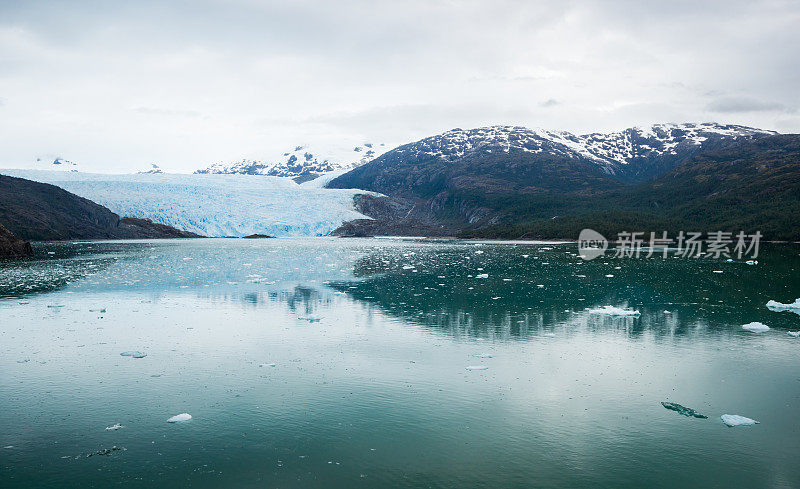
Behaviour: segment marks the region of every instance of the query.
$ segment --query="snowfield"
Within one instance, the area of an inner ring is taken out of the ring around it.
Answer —
[[[324,189],[314,180],[300,185],[289,178],[264,176],[223,174],[126,174],[118,175],[42,170],[0,170],[3,174],[55,185],[102,205],[123,217],[145,218],[181,229],[212,237],[264,234],[275,236],[315,236],[326,235],[347,221],[368,218],[353,208],[353,195],[370,193],[358,190]]]

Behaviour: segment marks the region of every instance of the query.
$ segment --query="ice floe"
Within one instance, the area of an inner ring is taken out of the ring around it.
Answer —
[[[720,417],[723,423],[730,427],[741,426],[747,426],[752,425],[759,424],[759,422],[750,418],[738,415],[724,414]]]
[[[742,329],[757,333],[769,331],[769,326],[759,322],[752,322],[742,326]]]
[[[119,423],[117,423],[113,425],[105,428],[106,431],[115,431],[125,427]]]
[[[797,298],[794,303],[790,303],[786,304],[771,300],[767,302],[766,307],[772,311],[776,312],[789,311],[794,312],[800,315],[800,298]]]
[[[478,274],[474,277],[480,279],[484,279],[488,278],[488,274],[486,273],[482,273],[484,274]]]
[[[485,366],[479,365],[481,366],[468,366],[464,368],[467,370],[487,370],[488,368],[489,367]]]
[[[669,410],[674,411],[684,416],[705,419],[709,417],[699,413],[693,409],[681,405],[676,403],[668,402],[661,402],[662,406]]]
[[[170,423],[174,423],[183,422],[193,419],[191,415],[187,413],[183,413],[173,416],[166,420],[166,422]]]
[[[800,337],[800,331],[798,331],[794,332],[790,331],[786,333],[788,335],[795,338]]]
[[[616,306],[601,306],[603,307],[590,309],[587,311],[591,314],[601,314],[615,316],[639,316],[640,312],[637,310],[615,307]]]
[[[122,356],[129,356],[135,358],[143,358],[147,356],[147,354],[139,351],[126,351],[119,354]]]

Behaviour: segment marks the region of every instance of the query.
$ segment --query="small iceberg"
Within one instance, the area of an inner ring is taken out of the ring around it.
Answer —
[[[485,273],[481,274],[477,274],[475,277],[475,278],[480,279],[487,279],[488,277],[488,273]]]
[[[173,416],[166,420],[166,422],[170,423],[174,423],[183,422],[193,419],[191,415],[187,413],[183,413]]]
[[[599,308],[590,309],[587,311],[591,314],[601,314],[613,316],[625,316],[636,317],[640,316],[640,311],[631,309],[620,308],[613,306],[603,306]]]
[[[787,335],[797,338],[800,337],[800,331],[793,332],[789,331],[788,333],[787,331]]]
[[[791,311],[800,314],[800,298],[797,298],[794,303],[786,304],[771,300],[767,302],[766,307],[772,311],[776,312]]]
[[[750,418],[738,415],[724,414],[720,417],[722,422],[729,427],[742,426],[748,426],[752,425],[759,424],[759,422]]]
[[[668,402],[661,402],[662,406],[669,410],[674,411],[684,416],[705,419],[709,417],[699,413],[693,409],[681,405],[676,403]]]
[[[135,358],[143,358],[147,356],[147,354],[139,351],[126,351],[119,354],[122,356],[129,356]]]
[[[489,368],[486,366],[482,366],[468,366],[464,369],[472,371],[475,370],[486,370]]]
[[[118,423],[117,423],[113,425],[105,428],[106,431],[115,431],[125,427],[124,426]]]
[[[765,332],[771,329],[766,325],[762,323],[758,322],[752,322],[742,326],[742,329],[757,333]]]
[[[277,365],[274,363],[263,363],[258,365],[260,366],[258,367],[274,367]]]

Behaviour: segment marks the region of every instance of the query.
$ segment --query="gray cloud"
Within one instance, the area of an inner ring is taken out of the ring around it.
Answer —
[[[0,167],[25,166],[38,154],[68,154],[86,170],[111,171],[137,170],[156,160],[167,171],[191,171],[212,162],[266,154],[302,143],[378,140],[391,144],[402,143],[443,130],[487,124],[516,124],[584,132],[604,131],[663,121],[718,121],[800,132],[800,121],[790,109],[800,106],[800,30],[800,2],[727,0],[655,2],[616,0],[577,0],[568,2],[496,0],[325,1],[321,0],[143,0],[138,2],[34,1],[0,3],[0,91],[7,99],[0,122]]]
[[[770,102],[747,97],[724,97],[713,100],[708,106],[708,109],[713,112],[726,113],[770,112],[775,111],[780,111],[791,112],[788,108],[782,104],[774,102]]]
[[[147,107],[136,107],[132,109],[138,113],[147,115],[166,116],[171,117],[175,116],[182,117],[196,117],[201,116],[199,112],[192,110],[171,109]]]

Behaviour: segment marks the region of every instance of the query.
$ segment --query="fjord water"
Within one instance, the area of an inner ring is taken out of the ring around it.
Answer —
[[[0,447],[0,487],[21,487],[749,487],[800,487],[800,340],[786,334],[800,329],[800,315],[767,310],[766,301],[791,302],[800,295],[800,249],[791,245],[764,245],[757,265],[708,259],[599,259],[583,263],[574,244],[316,238],[312,239],[151,241],[36,244],[37,259],[0,263]],[[588,311],[606,305],[638,309],[640,317],[613,317]],[[720,414],[740,414],[760,421],[756,426],[728,428],[719,419]],[[708,416],[708,420],[686,417],[660,406],[662,401],[676,402]],[[771,326],[765,334],[745,331],[740,326],[757,320]],[[173,424],[165,421],[178,413],[191,413],[192,420]],[[142,358],[119,355],[130,350],[147,354]]]

